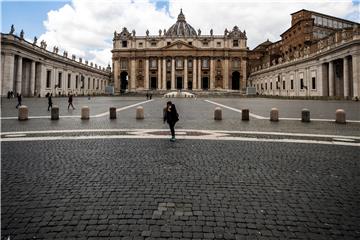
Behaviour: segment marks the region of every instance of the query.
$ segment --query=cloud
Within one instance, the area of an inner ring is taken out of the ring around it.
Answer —
[[[358,5],[346,0],[338,1],[319,0],[315,1],[306,0],[290,1],[286,0],[268,1],[241,1],[229,0],[225,1],[215,0],[199,1],[181,0],[169,0],[169,4],[160,4],[153,0],[124,0],[120,1],[108,0],[98,1],[90,0],[72,0],[72,2],[55,11],[50,11],[44,24],[46,31],[38,40],[45,39],[50,47],[57,46],[61,49],[93,62],[105,66],[111,61],[112,38],[115,30],[119,32],[125,26],[130,31],[135,28],[137,35],[145,35],[147,28],[154,35],[158,34],[159,29],[168,29],[175,21],[181,7],[188,23],[196,29],[200,28],[203,34],[209,34],[210,29],[214,29],[214,34],[223,35],[225,27],[230,30],[236,25],[242,30],[246,30],[248,41],[248,45],[251,49],[267,39],[274,41],[280,40],[280,34],[286,30],[290,25],[291,18],[290,14],[301,9],[307,9],[342,18],[354,16],[358,18],[359,14]]]

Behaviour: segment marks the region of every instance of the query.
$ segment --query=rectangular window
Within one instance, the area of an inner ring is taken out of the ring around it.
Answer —
[[[99,78],[97,81],[97,89],[99,89]]]
[[[122,47],[125,48],[127,47],[127,41],[122,41]]]
[[[284,80],[283,82],[283,90],[285,90],[286,86],[286,82]]]
[[[239,44],[238,40],[233,40],[233,47],[238,47],[239,45]]]
[[[300,80],[300,89],[304,89],[304,82],[302,77]]]
[[[90,89],[90,77],[88,77],[88,89]]]
[[[93,89],[95,89],[95,78],[93,78]]]
[[[71,88],[71,75],[69,72],[68,77],[68,88]]]
[[[209,63],[208,59],[203,59],[202,62],[202,68],[208,68],[209,67]]]
[[[267,90],[267,83],[265,83],[265,90]]]
[[[316,89],[316,78],[314,77],[312,77],[312,89]]]
[[[120,65],[121,69],[127,69],[127,60],[124,59],[120,61]]]
[[[270,90],[272,90],[273,89],[272,84],[272,82],[270,82]]]
[[[193,65],[192,67],[193,63],[191,59],[189,60],[188,61],[188,68],[191,69],[192,69]]]
[[[143,43],[141,41],[139,44],[138,42],[138,45],[141,49],[143,47]]]
[[[58,75],[58,88],[61,88],[62,86],[62,72],[59,72]]]
[[[51,70],[49,70],[47,71],[46,84],[46,88],[51,88]]]
[[[295,89],[294,88],[293,84],[293,80],[291,80],[291,90]]]
[[[182,68],[183,66],[183,60],[181,59],[176,59],[176,68]]]
[[[79,86],[78,82],[79,78],[78,80],[78,75],[76,75],[76,87],[74,88],[78,89],[78,84]]]
[[[221,47],[221,42],[217,42],[217,47]]]
[[[150,66],[150,68],[157,68],[157,60],[155,59],[151,59]]]

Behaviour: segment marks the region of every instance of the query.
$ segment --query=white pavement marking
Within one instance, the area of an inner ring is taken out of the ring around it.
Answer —
[[[25,134],[7,134],[9,135],[4,135],[4,137],[24,137],[27,135]]]
[[[188,139],[195,140],[214,140],[237,141],[264,142],[287,143],[294,143],[313,144],[334,145],[353,146],[360,147],[360,143],[339,142],[335,141],[326,141],[312,140],[290,139],[271,139],[257,138],[235,137],[221,137],[221,138],[214,136],[179,136],[176,138],[184,140]],[[12,138],[2,139],[1,138],[1,142],[29,141],[39,141],[62,140],[80,140],[103,139],[169,139],[169,136],[147,135],[140,136],[140,135],[108,135],[104,136],[67,136],[45,137]]]
[[[233,111],[241,113],[241,110],[236,108],[230,107],[216,102],[208,100],[203,100],[205,101],[213,104],[216,105],[226,108]],[[312,121],[331,122],[335,122],[335,118],[333,119],[309,119]],[[250,112],[249,115],[257,119],[269,119],[269,118],[254,114]],[[302,119],[300,118],[279,118],[279,120],[300,121]],[[360,123],[360,120],[346,120],[346,122],[355,123]]]
[[[203,100],[210,103],[216,105],[226,108],[233,111],[241,113],[242,111],[239,109],[238,109],[224,105],[210,100]],[[250,112],[249,113],[250,116],[255,118],[258,119],[266,119],[266,118],[259,115],[254,114]]]
[[[360,143],[351,142],[355,139],[360,139],[360,137],[354,136],[343,136],[329,135],[311,134],[289,133],[267,132],[234,131],[222,131],[200,130],[189,130],[181,129],[181,133],[194,132],[198,132],[208,135],[196,136],[177,136],[178,139],[210,140],[223,140],[242,141],[265,142],[295,143],[318,144],[353,146],[360,147]],[[2,138],[0,142],[21,141],[35,141],[58,140],[72,140],[95,139],[109,139],[107,138],[116,139],[168,139],[169,135],[151,135],[151,132],[162,131],[167,129],[85,129],[83,130],[61,130],[39,131],[18,132],[2,133],[3,137],[10,134],[14,136],[16,135],[36,133],[63,133],[86,132],[125,132],[129,135],[108,135],[86,136],[46,136],[34,137]],[[318,140],[294,139],[276,139],[249,137],[235,137],[227,136],[227,133],[259,134],[290,136],[316,137],[321,138],[330,138],[333,139],[328,141]],[[338,140],[342,139],[342,141]]]
[[[125,110],[139,105],[144,104],[155,100],[153,99],[151,100],[149,100],[141,102],[127,106],[121,108],[117,108],[116,111],[117,112]],[[91,115],[90,118],[96,118],[103,117],[107,115],[109,115],[109,111],[95,115]],[[27,118],[32,119],[49,119],[52,117],[50,116],[30,116]],[[58,117],[60,118],[79,118],[82,116],[78,115],[65,115],[63,116]],[[18,117],[1,117],[0,119],[3,120],[5,120],[18,119]]]

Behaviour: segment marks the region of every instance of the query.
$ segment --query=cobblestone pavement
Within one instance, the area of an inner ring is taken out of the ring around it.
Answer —
[[[180,116],[180,120],[177,124],[177,129],[196,129],[219,130],[254,131],[293,132],[294,133],[311,133],[326,134],[349,135],[360,136],[360,123],[335,124],[334,122],[323,122],[313,121],[310,123],[303,123],[299,121],[289,121],[271,122],[265,118],[265,120],[252,118],[247,122],[241,121],[241,114],[223,107],[223,121],[214,121],[214,109],[216,106],[204,101],[204,99],[161,99],[158,98],[153,101],[143,104],[145,112],[145,120],[135,120],[135,108],[131,108],[118,112],[116,120],[109,120],[107,116],[96,118],[92,118],[87,121],[82,121],[79,117],[71,118],[61,118],[57,121],[52,121],[49,119],[31,119],[27,121],[21,122],[15,119],[5,120],[1,121],[2,131],[56,130],[67,129],[111,129],[115,128],[130,129],[166,129],[169,127],[163,124],[162,119],[162,110],[165,105],[166,101],[171,100],[176,104]],[[108,106],[113,105],[121,107],[141,102],[147,99],[139,98],[123,98],[119,97],[111,98],[102,97],[95,101],[94,105],[88,104],[90,107],[91,114],[97,114],[108,110]],[[247,99],[230,99],[218,98],[211,100],[225,104],[235,108],[243,108],[241,102]],[[2,116],[10,116],[16,113],[16,109],[11,104],[11,110],[8,103],[3,101]],[[266,103],[270,99],[250,99],[254,101],[261,101],[256,104],[261,105],[260,102]],[[355,102],[345,102],[344,106],[356,104]],[[268,111],[267,109],[263,116],[268,117]],[[333,114],[331,118],[334,119],[333,109],[330,109],[331,114]],[[63,104],[66,108],[66,99],[63,99]],[[81,98],[81,101],[89,101],[85,98]],[[353,107],[353,116],[357,109]],[[320,110],[324,113],[324,106]],[[293,99],[289,104],[295,103]],[[46,101],[44,105],[46,113]],[[32,105],[36,108],[36,102]],[[43,111],[37,114],[43,115]],[[282,111],[279,116],[283,116]],[[312,112],[312,117],[316,117]],[[32,111],[30,108],[30,116]],[[8,111],[12,111],[11,115]]]
[[[2,189],[1,226],[3,239],[94,239],[327,239],[360,239],[360,234],[360,172],[359,163],[360,147],[289,143],[273,143],[241,141],[178,140],[175,144],[163,139],[100,139],[94,140],[65,140],[18,142],[2,142]]]

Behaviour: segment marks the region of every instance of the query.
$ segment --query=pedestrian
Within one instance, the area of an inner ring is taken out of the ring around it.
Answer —
[[[14,98],[14,92],[12,90],[10,93],[10,97],[13,98]]]
[[[148,101],[149,97],[149,94],[147,92],[146,94],[146,98]]]
[[[9,100],[11,96],[11,92],[9,90],[7,93],[7,97]]]
[[[17,108],[22,105],[22,98],[21,94],[17,93],[17,97],[18,103],[16,106],[16,108]]]
[[[48,96],[48,110],[49,112],[51,107],[52,109],[52,94],[51,92]]]
[[[150,94],[149,98],[151,101],[152,97],[152,94]]]
[[[68,111],[70,106],[73,108],[74,111],[75,109],[73,105],[73,96],[71,93],[68,98],[68,104],[69,102],[68,107]]]
[[[179,120],[179,116],[176,109],[175,105],[170,101],[168,101],[166,106],[164,109],[164,115],[163,120],[164,118],[164,124],[166,121],[169,125],[172,137],[170,140],[170,141],[175,142],[175,125]]]

